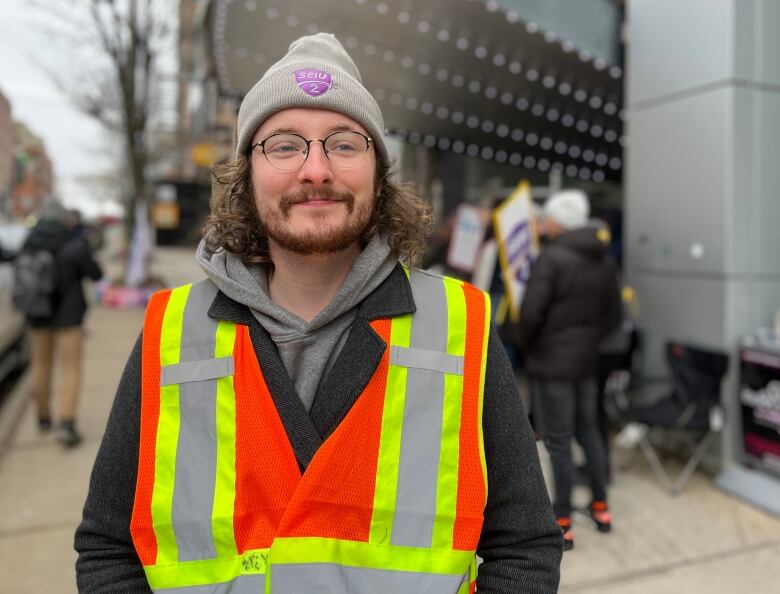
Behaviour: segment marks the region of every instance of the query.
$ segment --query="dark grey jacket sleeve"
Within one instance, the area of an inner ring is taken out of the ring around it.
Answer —
[[[515,376],[495,330],[492,326],[489,340],[483,416],[483,429],[488,476],[488,498],[478,552],[483,561],[479,568],[477,587],[479,593],[499,594],[554,593],[558,591],[563,540],[561,531],[556,522],[543,477],[533,434],[517,388]]]
[[[141,339],[139,338],[129,358],[119,385],[107,426],[93,469],[82,519],[75,536],[75,548],[78,553],[76,565],[77,584],[79,593],[112,594],[152,594],[142,567],[135,551],[130,534],[130,522],[133,507],[137,472],[140,428],[141,364]]]
[[[83,275],[94,281],[100,280],[103,276],[103,272],[99,265],[93,256],[86,240],[79,241],[81,254],[81,271]]]

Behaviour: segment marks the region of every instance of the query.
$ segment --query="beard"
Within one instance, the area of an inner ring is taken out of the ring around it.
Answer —
[[[374,201],[363,201],[356,204],[355,196],[348,192],[337,192],[328,188],[315,190],[303,189],[293,194],[282,194],[276,207],[258,201],[257,206],[261,231],[271,240],[285,250],[304,256],[329,254],[345,250],[354,244],[360,242],[373,222],[375,207]],[[308,200],[313,196],[343,203],[347,215],[337,224],[330,223],[327,213],[309,213],[315,228],[303,232],[295,231],[290,228],[289,221],[293,206]]]

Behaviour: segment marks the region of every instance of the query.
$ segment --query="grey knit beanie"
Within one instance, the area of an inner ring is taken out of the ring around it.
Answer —
[[[284,109],[301,107],[326,109],[346,115],[364,126],[376,147],[377,158],[385,164],[390,164],[384,137],[384,121],[378,104],[362,83],[360,74],[355,64],[333,34],[319,33],[315,35],[302,37],[291,43],[287,53],[283,58],[270,67],[243,99],[238,116],[236,157],[248,152],[251,139],[262,122],[276,112]]]

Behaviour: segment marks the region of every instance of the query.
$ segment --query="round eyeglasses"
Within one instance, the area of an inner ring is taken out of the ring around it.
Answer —
[[[324,155],[335,168],[346,169],[355,167],[362,162],[373,140],[359,132],[349,131],[331,133],[324,139],[312,139],[308,140],[297,134],[289,133],[280,133],[274,134],[251,146],[252,150],[259,147],[267,160],[273,167],[279,170],[289,172],[296,171],[302,167],[308,156],[312,142],[318,142],[322,143]]]

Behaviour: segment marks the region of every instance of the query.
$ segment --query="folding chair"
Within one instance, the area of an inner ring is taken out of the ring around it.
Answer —
[[[630,375],[625,372],[619,372],[610,378],[607,388],[614,405],[619,411],[624,421],[641,425],[642,429],[635,435],[636,445],[645,457],[659,482],[672,494],[678,494],[684,487],[699,464],[724,423],[724,415],[720,400],[720,386],[728,365],[728,356],[724,353],[669,341],[666,345],[666,358],[671,374],[671,389],[665,389],[663,397],[650,404],[639,404],[635,401],[654,387],[647,383],[638,385],[639,394],[629,391]],[[653,434],[661,431],[680,435],[688,447],[690,456],[679,475],[673,480],[666,471],[651,441]]]

